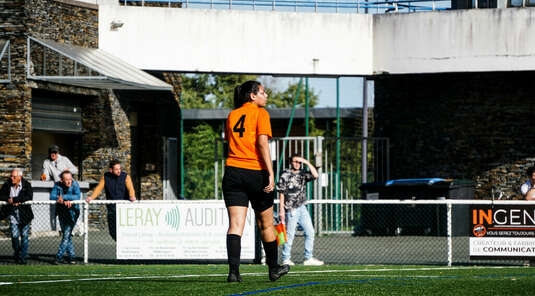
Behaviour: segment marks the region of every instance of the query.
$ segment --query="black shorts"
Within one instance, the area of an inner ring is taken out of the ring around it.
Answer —
[[[234,167],[226,166],[222,184],[222,188],[226,207],[235,206],[239,206],[248,207],[250,201],[253,209],[258,212],[261,212],[273,206],[274,200],[274,191],[267,193],[262,190],[269,184],[269,173],[265,170],[253,170]]]

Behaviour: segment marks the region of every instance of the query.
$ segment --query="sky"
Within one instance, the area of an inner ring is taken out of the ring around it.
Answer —
[[[340,92],[339,96],[340,102],[340,107],[362,107],[362,78],[358,77],[340,77]],[[309,87],[313,89],[319,96],[319,104],[315,107],[336,107],[336,78],[309,78]],[[288,83],[293,82],[297,83],[300,78],[286,78],[267,76],[262,76],[259,80],[270,88],[283,89],[287,87]],[[368,81],[368,106],[373,108],[373,81]]]

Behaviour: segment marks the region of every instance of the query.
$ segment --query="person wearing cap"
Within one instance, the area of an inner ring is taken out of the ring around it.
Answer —
[[[52,180],[55,182],[61,181],[60,174],[65,171],[70,171],[74,175],[78,175],[78,170],[68,158],[64,156],[59,154],[59,147],[56,145],[51,145],[48,150],[48,158],[44,161],[43,166],[43,171],[41,177],[41,181]]]

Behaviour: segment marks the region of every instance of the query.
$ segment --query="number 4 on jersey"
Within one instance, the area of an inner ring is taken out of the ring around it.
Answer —
[[[246,115],[242,115],[236,123],[234,127],[233,128],[233,132],[237,132],[239,133],[239,137],[243,137],[243,133],[245,132],[244,124]]]

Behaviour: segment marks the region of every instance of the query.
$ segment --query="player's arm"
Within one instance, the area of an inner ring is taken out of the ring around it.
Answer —
[[[269,183],[264,189],[265,192],[269,192],[273,191],[275,184],[274,179],[274,175],[270,153],[269,146],[269,141],[268,143],[269,136],[264,134],[260,134],[262,135],[258,135],[257,144],[262,159],[264,163],[267,168],[269,175]]]

